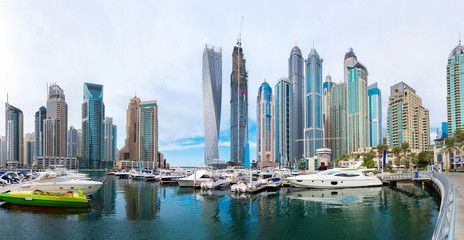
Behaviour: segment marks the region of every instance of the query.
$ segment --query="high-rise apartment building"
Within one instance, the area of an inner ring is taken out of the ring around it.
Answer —
[[[24,138],[23,128],[24,130],[23,119],[23,112],[19,109],[11,105],[7,102],[5,105],[5,116],[6,154],[6,164],[10,166],[17,166],[23,162],[24,144],[23,138]]]
[[[72,126],[70,126],[70,127],[67,134],[67,156],[71,156],[75,157],[78,156],[78,149],[79,141],[78,130],[76,129]]]
[[[218,48],[205,46],[203,54],[202,80],[203,100],[203,114],[204,120],[205,142],[204,152],[205,156],[205,165],[214,165],[219,159],[219,149],[218,149],[220,129],[221,110],[222,92],[222,49]]]
[[[451,52],[448,57],[447,68],[447,110],[448,134],[451,135],[459,128],[463,128],[464,122],[464,48],[461,44],[461,40],[459,43]]]
[[[288,79],[284,77],[279,80],[275,87],[275,134],[275,157],[277,162],[286,167],[294,167],[295,162],[295,158],[293,148],[293,121],[293,88],[292,84]]]
[[[376,83],[374,83],[368,86],[369,110],[369,124],[370,142],[369,146],[374,147],[382,143],[382,103],[381,92]]]
[[[7,154],[6,147],[6,136],[0,136],[0,166],[5,166],[6,164],[6,152]]]
[[[54,147],[53,153],[48,153],[47,157],[48,156],[65,157],[67,152],[67,134],[68,126],[67,128],[68,118],[68,107],[65,98],[64,92],[59,86],[55,84],[51,84],[48,89],[47,108],[46,115],[47,113],[47,119],[51,119],[55,121],[54,138]]]
[[[246,159],[248,149],[248,79],[243,52],[241,45],[241,41],[239,40],[233,51],[232,58],[233,56],[233,61],[231,79],[231,99],[230,103],[231,105],[230,130],[231,144],[230,151],[231,155],[230,160],[233,165],[243,165],[250,160]]]
[[[77,156],[82,157],[82,129],[79,129],[77,130],[78,134],[78,147]]]
[[[272,94],[272,89],[267,82],[263,82],[260,87],[258,92],[257,103],[257,121],[256,126],[257,132],[256,139],[257,147],[256,145],[257,156],[256,160],[260,168],[271,166],[276,166],[275,162],[274,151],[274,117],[275,119],[274,110],[274,102]]]
[[[84,83],[83,93],[82,114],[82,158],[88,162],[88,167],[94,169],[98,169],[102,167],[103,151],[103,142],[104,133],[103,129],[104,123],[105,109],[103,101],[103,85]]]
[[[35,133],[26,133],[24,139],[24,160],[22,164],[24,166],[25,166],[29,167],[33,165],[34,161],[34,155],[35,137]]]
[[[138,145],[137,143],[139,138],[138,133],[139,135],[139,118],[138,114],[141,100],[136,96],[130,100],[127,112],[126,133],[125,146],[120,150],[119,157],[120,160],[127,160],[132,159],[134,160],[138,158]]]
[[[43,139],[44,141],[43,126],[44,121],[46,118],[46,108],[43,106],[39,108],[39,109],[35,114],[35,128],[34,135],[35,139],[34,148],[34,161],[37,161],[37,157],[39,156],[43,156]]]
[[[306,71],[304,112],[305,116],[304,136],[305,146],[305,157],[316,157],[316,150],[323,147],[323,141],[322,96],[322,66],[323,60],[314,48],[312,48],[306,61]]]
[[[331,113],[331,103],[332,99],[331,94],[333,83],[330,75],[327,75],[323,84],[322,103],[322,110],[324,137],[323,146],[329,148],[331,148],[331,139],[332,141],[331,133],[331,129],[332,129],[331,125],[332,123],[330,115]]]
[[[105,117],[104,126],[104,145],[103,150],[104,148],[103,161],[103,165],[107,167],[111,167],[115,164],[113,164],[117,159],[117,129],[116,125],[113,124],[113,118],[109,117]]]
[[[448,136],[448,122],[442,122],[442,131],[441,136],[437,136],[437,138],[447,138]]]
[[[352,49],[345,54],[345,64],[348,75],[346,77],[345,82],[347,90],[347,122],[348,154],[357,151],[361,148],[365,148],[369,146],[369,112],[368,89],[367,85],[368,79],[368,74],[367,69],[364,65],[357,61],[357,59]]]
[[[158,159],[158,109],[157,100],[151,101],[145,101],[140,103],[139,116],[140,121],[139,128],[139,139],[138,143],[139,149],[139,161],[148,161],[153,162],[155,168],[160,167],[160,159]]]
[[[338,83],[333,85],[331,92],[331,103],[330,112],[331,130],[330,128],[331,136],[331,143],[332,159],[339,159],[342,155],[348,153],[347,133],[347,108],[346,85],[343,83]]]
[[[422,99],[416,94],[415,90],[403,82],[399,82],[391,87],[389,101],[387,117],[387,142],[390,147],[397,146],[404,142],[408,142],[410,149],[414,149],[422,151],[427,150],[430,143],[429,120],[429,111],[422,106]]]
[[[299,47],[295,46],[291,51],[290,56],[288,60],[288,80],[292,83],[293,87],[293,119],[294,155],[297,160],[304,158],[304,141],[302,141],[304,138],[304,101],[305,97],[304,82],[304,59],[301,51]]]
[[[48,118],[44,120],[43,121],[43,156],[55,156],[56,152],[56,130],[56,119],[54,118]]]

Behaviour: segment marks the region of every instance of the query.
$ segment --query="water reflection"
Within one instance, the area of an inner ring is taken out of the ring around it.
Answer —
[[[318,202],[325,204],[344,206],[348,207],[351,204],[360,203],[364,203],[367,201],[371,201],[377,197],[381,193],[382,187],[376,187],[374,188],[357,188],[335,189],[296,189],[288,193],[287,197],[291,199],[295,199],[307,201]]]

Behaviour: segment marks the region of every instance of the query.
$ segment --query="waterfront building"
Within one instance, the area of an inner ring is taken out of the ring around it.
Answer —
[[[276,162],[280,163],[280,165],[287,167],[294,167],[295,162],[295,158],[293,148],[293,118],[293,87],[291,82],[287,78],[283,77],[278,82],[275,87],[275,156]]]
[[[359,149],[368,147],[370,143],[369,138],[369,113],[368,90],[367,85],[368,79],[368,72],[366,67],[358,61],[352,49],[345,54],[345,67],[348,74],[346,77],[345,82],[347,90],[347,125],[348,153],[356,152]],[[356,63],[353,66],[352,63]]]
[[[43,121],[43,155],[40,156],[55,156],[56,150],[55,132],[56,130],[56,119],[48,118],[44,120]]]
[[[304,110],[305,118],[304,134],[305,148],[305,157],[307,158],[316,156],[316,150],[323,146],[322,99],[322,66],[323,60],[314,48],[312,48],[306,61],[306,71],[305,94]]]
[[[330,75],[327,75],[326,78],[325,82],[323,84],[322,107],[323,127],[324,137],[323,146],[329,148],[330,150],[331,146],[332,137],[331,135],[332,123],[330,115],[331,113],[331,105],[332,98],[331,93],[333,85],[333,83]]]
[[[36,162],[38,156],[42,156],[43,154],[43,145],[44,147],[43,141],[44,137],[43,130],[43,125],[44,121],[46,118],[46,108],[43,106],[39,108],[39,109],[35,114],[35,129],[34,133],[35,137],[34,150],[34,162]]]
[[[464,124],[464,48],[461,44],[461,42],[459,39],[459,44],[452,50],[448,57],[447,64],[447,106],[447,110],[448,134],[453,134],[458,128],[462,128]]]
[[[136,160],[138,157],[138,145],[137,143],[139,138],[138,133],[139,135],[139,123],[138,114],[141,100],[136,96],[130,100],[127,111],[126,134],[125,145],[120,151],[119,156],[119,160]]]
[[[257,155],[256,160],[259,168],[268,167],[268,166],[275,167],[279,165],[275,162],[274,154],[274,111],[274,102],[272,94],[272,89],[267,82],[263,82],[260,87],[258,92],[257,103],[257,121],[256,126],[257,132],[256,149]]]
[[[67,156],[78,156],[78,149],[79,141],[78,130],[76,129],[72,126],[70,126],[70,127],[67,134]]]
[[[77,131],[78,135],[78,145],[77,156],[82,157],[82,129],[78,129]]]
[[[330,128],[331,136],[331,147],[332,159],[338,159],[344,154],[348,154],[347,131],[347,108],[346,85],[343,83],[337,83],[333,85],[331,92],[331,103],[330,112],[331,130]]]
[[[159,167],[160,160],[158,157],[158,109],[157,100],[147,101],[140,103],[139,117],[140,121],[139,128],[139,154],[138,161],[146,161],[153,162],[153,168]]]
[[[24,160],[22,164],[22,166],[30,167],[31,166],[34,164],[34,155],[35,137],[35,133],[26,133],[24,139]]]
[[[101,161],[103,158],[103,124],[105,113],[103,98],[103,85],[88,83],[84,83],[83,92],[82,115],[82,158],[86,161],[88,161],[88,167],[92,169],[101,169]]]
[[[0,139],[0,143],[1,143],[0,147],[0,151],[1,155],[0,156],[0,166],[5,166],[6,164],[6,152],[7,154],[6,147],[6,136],[1,136]]]
[[[205,165],[213,165],[219,161],[219,152],[218,148],[220,129],[222,93],[222,48],[208,47],[206,44],[203,54],[202,81],[203,103],[203,110],[205,138],[204,154],[205,158]]]
[[[231,113],[230,121],[230,136],[231,140],[230,149],[231,156],[230,161],[232,165],[243,165],[250,160],[245,160],[248,142],[248,76],[245,65],[246,63],[241,45],[241,41],[240,39],[234,48],[232,56],[233,60],[231,79],[231,99],[230,103],[231,105],[230,109]]]
[[[391,87],[389,101],[387,117],[387,141],[389,146],[392,147],[397,146],[404,142],[408,142],[411,150],[418,150],[423,151],[427,150],[430,143],[429,120],[429,111],[422,106],[422,99],[416,94],[415,90],[403,82],[399,82]]]
[[[65,95],[63,90],[59,86],[55,84],[51,84],[48,89],[47,108],[46,115],[47,113],[47,119],[51,119],[55,121],[54,138],[54,146],[53,153],[49,153],[48,156],[56,156],[63,157],[67,155],[67,136],[68,110],[68,106],[65,100]]]
[[[104,148],[103,160],[102,165],[106,168],[111,168],[115,165],[113,164],[117,159],[117,129],[116,125],[113,124],[113,118],[109,117],[105,117],[104,126],[104,143],[103,150]]]
[[[382,104],[381,92],[376,83],[374,83],[368,86],[369,110],[369,124],[370,142],[369,146],[374,147],[381,143],[382,139],[382,124],[381,126],[382,118]]]
[[[77,167],[77,159],[78,158],[70,156],[66,157],[46,156],[39,156],[37,160],[37,162],[36,166],[41,169],[47,169],[47,167],[55,165],[61,165],[68,169],[76,169]]]
[[[437,136],[437,138],[447,138],[448,136],[448,122],[442,122],[442,131],[441,136]]]
[[[295,46],[291,51],[290,56],[288,62],[288,71],[289,69],[288,78],[293,86],[293,117],[294,155],[297,160],[304,158],[304,141],[302,141],[304,138],[304,101],[305,97],[304,82],[304,59],[301,51],[299,47]]]
[[[11,166],[17,166],[23,162],[24,144],[23,137],[24,139],[23,128],[24,130],[23,119],[23,112],[19,109],[11,105],[7,102],[5,105],[5,124],[6,146],[6,165]]]

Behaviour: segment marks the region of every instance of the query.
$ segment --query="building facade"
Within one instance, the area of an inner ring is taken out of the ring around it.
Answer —
[[[422,106],[422,99],[416,94],[415,90],[403,82],[399,82],[391,87],[389,101],[387,117],[387,142],[390,147],[397,146],[404,142],[408,142],[410,149],[423,151],[427,150],[430,143],[429,120],[429,111]]]
[[[34,146],[34,160],[36,163],[38,155],[39,156],[43,156],[43,140],[44,136],[43,131],[43,125],[44,121],[46,118],[46,108],[43,106],[39,108],[39,109],[35,114],[35,128],[34,135],[35,139]]]
[[[104,133],[103,128],[105,112],[103,100],[103,85],[84,83],[84,87],[82,109],[82,157],[86,162],[87,167],[94,169],[99,169],[102,167],[103,151],[103,142]]]
[[[332,99],[331,94],[333,83],[330,75],[327,75],[323,84],[322,105],[323,129],[324,133],[323,146],[329,148],[331,148],[331,143],[332,139],[331,132],[332,127],[331,125],[332,123],[330,115],[331,113],[331,108],[332,104],[331,103]]]
[[[121,150],[119,154],[119,160],[137,160],[138,156],[138,144],[139,135],[138,137],[139,131],[139,112],[140,104],[141,100],[136,96],[130,100],[127,112],[126,133],[125,145]]]
[[[344,154],[348,154],[347,131],[347,108],[346,85],[343,83],[338,83],[333,85],[331,93],[331,105],[330,109],[331,129],[330,128],[331,136],[331,145],[332,159],[338,159]]]
[[[370,142],[369,146],[374,147],[382,143],[382,103],[381,92],[376,83],[375,83],[368,86],[369,110],[369,124]]]
[[[275,87],[275,133],[275,159],[281,166],[293,168],[295,163],[295,158],[293,149],[294,145],[293,144],[294,140],[292,128],[293,130],[293,88],[292,84],[288,79],[284,77],[279,80]]]
[[[205,137],[205,148],[204,146],[205,162],[206,165],[214,165],[219,159],[219,148],[218,150],[220,128],[222,93],[222,49],[218,48],[205,46],[203,54],[202,80],[203,102],[203,113]]]
[[[274,112],[274,103],[272,93],[272,89],[267,82],[263,82],[260,87],[258,92],[257,103],[257,127],[256,125],[257,133],[256,147],[257,155],[256,160],[260,168],[271,166],[275,167],[276,163],[274,155]]]
[[[52,156],[65,157],[67,154],[67,133],[68,129],[67,125],[68,121],[68,108],[67,104],[65,100],[65,95],[63,90],[59,86],[55,84],[51,84],[48,89],[47,108],[47,119],[51,119],[55,121],[54,138],[54,146],[53,152],[46,156]]]
[[[347,133],[348,153],[356,152],[361,148],[365,148],[369,146],[370,143],[369,138],[369,112],[368,89],[367,85],[368,81],[368,75],[367,68],[359,62],[351,48],[349,52],[345,54],[345,63],[348,74],[346,81],[347,95]],[[352,62],[355,62],[354,66],[350,66]]]
[[[7,152],[6,147],[6,136],[1,136],[0,139],[1,144],[0,147],[0,153],[1,151],[0,160],[0,166],[5,166],[6,164],[6,156]]]
[[[241,45],[241,41],[240,40],[234,48],[232,56],[233,60],[231,79],[231,100],[230,102],[231,106],[230,138],[231,136],[230,161],[231,165],[245,165],[245,162],[250,162],[246,158],[248,151],[248,77],[245,64],[246,63]]]
[[[147,101],[140,103],[139,117],[140,121],[139,128],[139,154],[138,161],[146,161],[153,162],[154,167],[159,167],[158,150],[158,109],[157,100]]]
[[[55,156],[56,152],[56,136],[55,138],[56,130],[56,120],[55,118],[51,118],[49,119],[45,119],[43,122],[43,155],[41,156]]]
[[[35,137],[35,133],[26,133],[24,139],[24,159],[22,165],[24,166],[31,167],[34,163],[34,157]]]
[[[103,164],[101,164],[107,168],[112,168],[114,165],[114,161],[118,160],[117,159],[117,129],[116,125],[113,124],[113,118],[109,117],[105,117],[104,126],[104,145]]]
[[[437,136],[437,138],[447,138],[449,136],[448,133],[448,122],[442,122],[442,129],[441,136]]]
[[[304,112],[305,118],[304,134],[305,148],[305,157],[316,157],[316,150],[323,146],[322,99],[322,66],[323,60],[314,48],[312,48],[306,61],[306,71]]]
[[[23,142],[24,135],[23,131],[24,127],[23,122],[23,112],[19,109],[11,105],[7,102],[5,105],[5,111],[6,149],[6,164],[9,166],[17,166],[23,162],[24,156],[24,140]]]
[[[295,46],[291,51],[290,56],[288,62],[288,71],[289,69],[288,78],[293,86],[293,124],[294,148],[294,155],[297,160],[304,158],[304,141],[300,141],[304,139],[304,101],[305,97],[304,82],[304,59],[301,51],[299,47]]]
[[[78,130],[73,127],[74,126],[70,126],[70,127],[67,134],[67,156],[74,156],[74,157],[78,156],[78,149],[79,141]]]
[[[447,110],[448,134],[452,134],[459,128],[463,128],[464,122],[464,48],[461,44],[461,40],[459,43],[451,52],[448,57],[447,66]]]

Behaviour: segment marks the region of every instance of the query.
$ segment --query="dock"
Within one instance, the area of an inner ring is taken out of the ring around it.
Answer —
[[[266,185],[261,185],[257,187],[254,189],[250,189],[249,188],[248,193],[253,194],[259,193],[260,192],[266,189]]]

